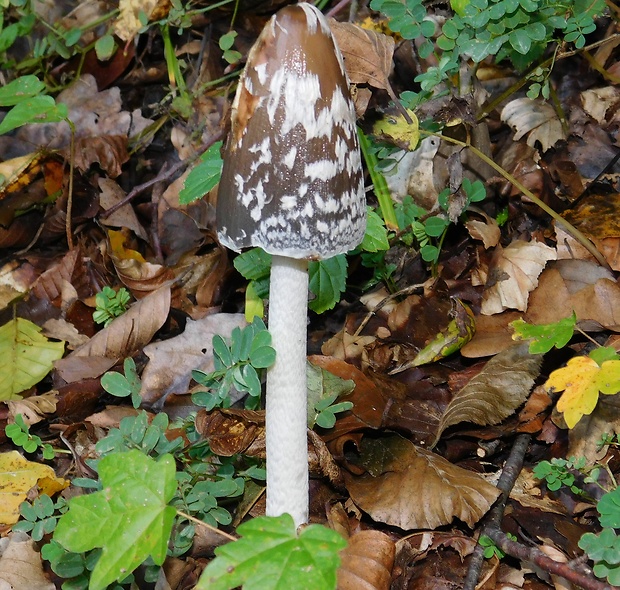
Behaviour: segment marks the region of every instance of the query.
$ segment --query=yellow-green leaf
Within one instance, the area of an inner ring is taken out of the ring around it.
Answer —
[[[31,322],[22,318],[17,318],[0,327],[0,401],[20,398],[19,393],[28,389],[42,380],[53,367],[53,362],[63,357],[64,349],[64,341],[56,342],[51,342],[40,333],[41,329]]]
[[[557,403],[557,409],[564,414],[564,418],[568,427],[573,428],[583,415],[588,415],[592,413],[598,401],[599,393],[613,395],[620,392],[620,360],[611,360],[603,362],[600,367],[591,357],[576,357],[568,361],[567,366],[552,372],[545,384],[546,388],[564,392]]]

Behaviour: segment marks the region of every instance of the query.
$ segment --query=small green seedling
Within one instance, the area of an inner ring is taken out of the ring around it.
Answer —
[[[96,323],[102,324],[106,327],[117,317],[123,314],[126,310],[131,297],[129,292],[123,286],[117,292],[109,286],[105,286],[102,291],[95,296],[96,310],[93,314],[93,318]]]
[[[141,382],[136,370],[136,366],[134,360],[130,357],[125,359],[124,364],[124,375],[117,372],[108,372],[103,375],[101,379],[101,386],[110,394],[121,398],[130,396],[133,407],[137,409],[140,406],[142,399],[140,395],[141,387]]]
[[[41,541],[46,534],[51,534],[55,529],[59,516],[67,511],[67,505],[65,499],[61,497],[55,503],[48,495],[43,494],[31,502],[23,502],[20,506],[20,514],[23,520],[21,520],[12,527],[12,531],[18,531],[29,532],[34,541]]]
[[[15,415],[15,422],[6,426],[5,431],[6,435],[12,440],[14,444],[22,448],[26,453],[34,453],[41,449],[44,459],[49,460],[55,458],[55,452],[51,445],[44,443],[39,436],[31,434],[29,430],[29,426],[25,423],[21,414]]]
[[[336,422],[336,414],[350,409],[353,407],[353,403],[348,401],[334,403],[338,397],[338,393],[327,396],[314,404],[315,417],[313,421],[309,426],[311,429],[315,424],[321,427],[328,429],[333,427]]]
[[[214,363],[215,371],[208,373],[201,371],[193,371],[193,377],[200,384],[208,388],[208,391],[195,393],[192,397],[193,402],[210,410],[216,407],[230,407],[232,401],[230,396],[232,389],[249,394],[245,403],[247,409],[256,409],[260,406],[261,380],[259,372],[271,366],[275,360],[275,351],[271,346],[271,336],[260,318],[256,317],[251,324],[242,329],[236,327],[232,332],[229,345],[220,335],[213,336]]]
[[[490,559],[494,556],[501,560],[506,555],[494,542],[489,536],[485,535],[481,535],[478,542],[484,549],[483,554],[485,558]],[[515,542],[517,540],[515,536],[507,532],[507,537]]]

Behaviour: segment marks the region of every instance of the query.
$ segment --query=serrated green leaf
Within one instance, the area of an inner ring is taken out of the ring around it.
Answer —
[[[588,355],[591,359],[593,359],[598,365],[602,365],[605,361],[612,360],[620,360],[620,356],[616,350],[612,347],[600,347],[592,350]]]
[[[309,308],[318,314],[333,308],[340,299],[340,294],[346,289],[347,267],[346,255],[338,255],[328,259],[319,261],[314,261],[309,264],[309,285],[310,291],[317,297],[309,302]]]
[[[112,583],[123,579],[150,556],[157,565],[161,565],[164,560],[176,510],[168,504],[176,490],[174,458],[169,455],[162,456],[158,462],[136,450],[123,453],[114,453],[103,458],[98,465],[99,474],[104,490],[88,495],[75,497],[69,501],[69,511],[60,518],[53,538],[71,552],[80,553],[102,547],[102,553],[92,573],[89,590],[102,590]]]
[[[196,590],[227,590],[243,585],[244,590],[275,590],[281,588],[312,590],[328,590],[336,588],[336,572],[340,562],[338,551],[346,547],[346,541],[337,533],[321,525],[309,525],[297,535],[293,520],[289,514],[276,517],[258,517],[236,528],[242,539],[217,548],[215,552],[217,557],[208,565],[196,586]]]
[[[16,318],[0,327],[0,401],[20,398],[17,394],[33,386],[43,379],[53,367],[53,362],[63,357],[64,352],[64,341],[56,342],[51,342],[41,334],[41,328],[24,318]]]
[[[245,278],[249,280],[259,280],[269,276],[271,265],[271,255],[260,248],[253,248],[236,257],[233,263],[236,270]]]
[[[182,204],[189,204],[201,198],[213,188],[219,181],[223,164],[220,152],[222,145],[222,141],[218,141],[211,146],[201,157],[199,162],[191,171],[185,180],[184,186],[179,195],[179,202]]]
[[[576,324],[576,315],[574,311],[571,316],[550,324],[536,325],[526,323],[523,319],[512,321],[510,324],[514,331],[513,340],[531,340],[529,350],[530,354],[544,354],[550,351],[554,346],[558,349],[563,348],[571,340]]]
[[[375,252],[389,249],[389,243],[387,235],[387,231],[383,220],[370,206],[367,211],[367,222],[366,231],[361,246],[362,250],[369,252]]]

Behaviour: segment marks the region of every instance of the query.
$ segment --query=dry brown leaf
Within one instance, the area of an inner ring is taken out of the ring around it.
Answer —
[[[620,89],[613,86],[607,86],[607,87],[591,89],[585,91],[580,94],[581,103],[585,112],[598,122],[602,124],[606,124],[606,113],[613,107],[612,115],[617,111],[617,106],[620,101]]]
[[[108,136],[88,137],[78,138],[75,143],[74,162],[76,167],[84,173],[90,168],[92,164],[97,163],[110,177],[117,178],[122,173],[122,165],[129,160],[129,155],[127,151],[127,136],[115,135],[106,135]]]
[[[35,424],[43,420],[45,414],[53,414],[56,410],[58,395],[56,391],[51,391],[41,395],[33,396],[19,400],[5,402],[9,409],[9,416],[12,422],[17,414],[21,414],[26,424],[31,425]]]
[[[505,248],[497,246],[490,269],[481,307],[481,313],[487,315],[498,313],[510,308],[526,311],[529,293],[538,285],[538,277],[549,260],[555,260],[557,255],[555,249],[551,248],[540,242],[528,242],[517,240]]]
[[[215,334],[228,338],[234,328],[245,326],[244,314],[221,314],[209,315],[197,321],[188,320],[183,333],[167,340],[150,344],[144,348],[144,353],[151,359],[143,371],[141,393],[144,404],[151,405],[162,400],[171,392],[186,393],[191,379],[191,370],[214,371],[212,339]]]
[[[161,14],[161,10],[167,6],[170,7],[170,0],[120,0],[119,5],[120,14],[114,24],[114,31],[122,40],[127,41],[131,40],[142,29],[144,25],[140,17],[141,14],[149,20],[153,19],[162,18],[167,13],[167,9]]]
[[[542,356],[528,354],[529,342],[522,342],[509,348],[493,357],[478,374],[471,379],[468,384],[459,391],[448,405],[439,425],[434,445],[439,439],[443,431],[449,426],[464,422],[470,422],[481,425],[496,425],[515,411],[527,398],[539,372]]]
[[[363,28],[355,24],[340,22],[330,19],[330,26],[340,50],[344,58],[346,70],[350,81],[354,84],[368,84],[376,88],[385,89],[389,87],[388,79],[391,69],[395,43],[393,38],[383,34]]]
[[[148,235],[143,226],[139,222],[135,212],[130,204],[126,204],[107,217],[99,219],[102,225],[113,227],[125,227],[132,231],[139,237],[148,242]],[[100,205],[106,211],[117,204],[127,196],[119,185],[114,180],[102,177],[98,179],[98,183],[101,190],[100,199]]]
[[[73,287],[80,297],[86,297],[92,294],[83,264],[83,255],[81,249],[78,247],[68,251],[62,259],[54,263],[43,273],[40,276],[33,286],[32,291],[39,299],[46,300],[56,304],[61,307],[68,302],[64,301],[63,292],[66,288],[67,283],[73,286]]]
[[[21,532],[11,532],[6,538],[0,539],[0,589],[5,590],[21,589],[36,590],[54,590],[55,584],[47,579],[44,571],[40,553],[35,549],[33,540],[28,534]]]
[[[128,357],[148,344],[167,318],[170,307],[170,287],[165,285],[134,304],[122,315],[116,318],[110,325],[99,332],[86,344],[77,349],[68,356],[55,363],[55,368],[66,382],[73,382],[81,379],[100,376],[120,359]]]
[[[501,234],[499,226],[496,220],[483,213],[485,220],[483,221],[473,219],[465,223],[465,226],[472,238],[482,240],[485,250],[496,246],[499,242]]]
[[[467,358],[476,358],[492,356],[512,346],[514,343],[512,336],[514,332],[509,324],[512,322],[522,318],[522,314],[518,312],[504,312],[502,313],[489,316],[479,315],[475,317],[476,331],[472,340],[463,347],[460,351],[461,355]]]
[[[397,434],[388,438],[374,439],[365,436],[360,445],[362,462],[369,472],[358,477],[345,472],[346,486],[354,502],[375,520],[407,530],[414,529],[432,529],[449,524],[455,517],[473,527],[488,510],[500,493],[496,487],[489,484],[476,474],[454,465],[438,455],[416,446]]]
[[[581,329],[596,330],[602,327],[620,332],[620,286],[609,272],[592,262],[576,260],[561,260],[553,263],[541,274],[538,287],[531,293],[528,310],[524,317],[527,322],[535,324],[548,324],[570,316],[574,310]]]
[[[366,530],[361,531],[349,538],[347,547],[340,552],[341,564],[337,572],[337,590],[389,590],[391,582],[391,574],[394,563],[395,553],[395,544],[387,535],[379,531]]]
[[[543,152],[547,150],[560,140],[566,138],[561,122],[552,105],[542,100],[534,100],[527,98],[519,98],[509,102],[502,111],[501,116],[502,120],[515,129],[514,139],[517,141],[528,134],[527,144],[532,147],[536,147],[536,142],[540,142]]]

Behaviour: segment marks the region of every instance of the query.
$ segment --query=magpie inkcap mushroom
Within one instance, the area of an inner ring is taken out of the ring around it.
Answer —
[[[362,166],[353,105],[342,57],[325,18],[317,8],[307,2],[282,8],[267,24],[251,50],[233,102],[231,130],[224,153],[224,164],[219,188],[216,218],[220,243],[235,251],[256,245],[272,255],[268,324],[276,354],[276,363],[268,370],[266,402],[267,489],[267,515],[290,513],[298,526],[308,519],[306,340],[308,274],[306,261],[326,258],[349,251],[360,243],[365,232],[366,214]]]

